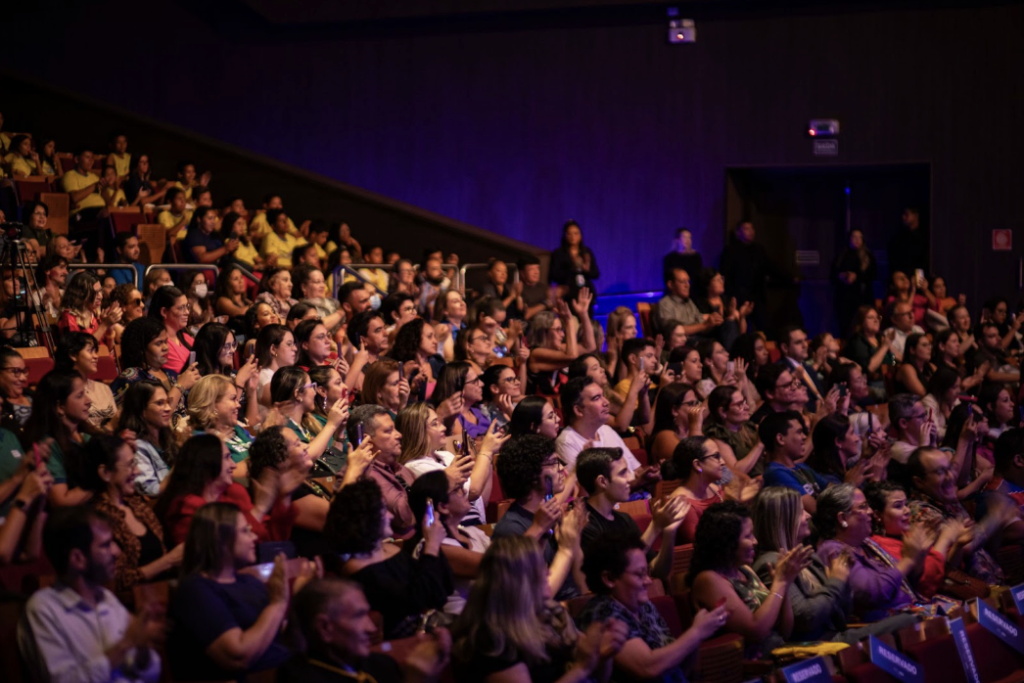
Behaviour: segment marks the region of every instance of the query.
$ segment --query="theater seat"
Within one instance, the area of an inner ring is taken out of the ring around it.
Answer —
[[[107,383],[111,382],[118,377],[119,373],[116,363],[112,355],[101,355],[98,357],[97,372],[89,378],[93,380]]]
[[[16,349],[25,361],[28,373],[28,385],[37,385],[44,375],[54,368],[54,361],[50,356],[48,351],[44,346],[34,347],[20,348]]]

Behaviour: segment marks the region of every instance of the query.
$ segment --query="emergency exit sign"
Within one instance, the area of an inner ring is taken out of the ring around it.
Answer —
[[[1012,251],[1012,231],[1009,229],[994,229],[992,232],[992,249],[995,251]]]

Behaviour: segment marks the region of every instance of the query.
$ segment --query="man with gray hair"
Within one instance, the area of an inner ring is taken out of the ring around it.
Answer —
[[[401,436],[387,410],[379,405],[367,404],[352,409],[346,428],[349,442],[356,448],[363,442],[360,438],[370,440],[377,454],[366,475],[380,486],[386,505],[392,516],[392,530],[396,537],[407,538],[413,536],[416,520],[408,502],[407,492],[416,476],[398,460],[401,453]]]
[[[370,605],[358,584],[339,578],[314,579],[292,598],[292,606],[298,626],[306,643],[306,654],[294,658],[278,671],[277,681],[303,681],[307,683],[324,683],[362,681],[401,681],[405,683],[425,683],[436,680],[447,663],[451,646],[451,637],[447,630],[439,628],[404,657],[402,666],[386,655],[371,652],[371,642],[377,628],[370,616]]]

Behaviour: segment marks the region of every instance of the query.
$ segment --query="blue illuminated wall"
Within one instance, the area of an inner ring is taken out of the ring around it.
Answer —
[[[658,288],[661,258],[677,225],[691,226],[698,248],[714,263],[722,247],[726,167],[815,163],[801,126],[811,118],[833,116],[842,119],[841,163],[931,162],[935,264],[955,288],[978,298],[1016,285],[1016,254],[991,255],[988,227],[1019,227],[1018,173],[1024,147],[1014,129],[1024,118],[1024,77],[1020,68],[1019,37],[1024,11],[1019,5],[979,9],[712,21],[698,24],[697,45],[667,46],[661,25],[461,33],[347,40],[303,40],[284,33],[269,40],[221,32],[174,4],[139,28],[139,3],[117,2],[101,6],[76,4],[54,19],[66,39],[50,41],[45,58],[33,58],[39,33],[11,31],[6,39],[13,68],[120,105],[533,244],[553,249],[563,220],[577,218],[599,259],[604,292]],[[81,68],[71,26],[89,36],[88,68]],[[103,36],[116,36],[117,55],[105,51]],[[14,20],[38,21],[18,15],[33,9],[12,7]]]

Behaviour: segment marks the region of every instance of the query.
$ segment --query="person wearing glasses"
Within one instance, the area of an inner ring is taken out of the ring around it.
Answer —
[[[276,371],[270,385],[271,398],[274,409],[268,419],[272,423],[281,424],[295,433],[303,444],[308,444],[309,457],[314,461],[322,455],[333,441],[333,436],[348,418],[348,402],[343,398],[338,399],[331,407],[324,428],[315,436],[303,426],[306,416],[314,412],[317,397],[316,384],[311,381],[309,375],[297,366],[286,366]]]
[[[704,425],[704,434],[715,440],[718,447],[728,468],[752,477],[761,476],[767,463],[763,458],[764,448],[759,439],[756,426],[750,419],[750,407],[743,390],[735,386],[726,385],[715,388],[707,398],[708,417]]]
[[[676,533],[676,544],[684,544],[693,543],[699,521],[704,512],[712,505],[726,500],[725,489],[717,483],[723,478],[724,462],[715,441],[704,436],[690,436],[681,440],[676,447],[670,460],[665,463],[665,477],[682,480],[682,484],[670,494],[669,498],[682,497],[689,503],[689,510]]]
[[[148,313],[149,317],[161,321],[167,333],[168,355],[163,368],[181,375],[187,368],[190,355],[193,349],[194,338],[185,332],[189,317],[189,307],[187,295],[173,286],[163,286],[155,292]]]
[[[888,406],[890,423],[898,437],[891,447],[892,458],[901,464],[906,464],[912,452],[920,446],[935,446],[937,442],[937,429],[933,420],[929,419],[928,412],[920,397],[913,394],[897,394],[890,399]]]
[[[685,383],[676,382],[666,386],[659,392],[655,406],[654,426],[647,443],[652,462],[663,462],[671,459],[674,452],[680,441],[690,436],[701,436],[703,432],[704,408],[693,386]]]
[[[783,486],[793,489],[801,494],[804,508],[813,515],[816,508],[816,496],[831,483],[804,463],[796,461],[803,457],[807,440],[807,432],[800,414],[794,411],[784,411],[767,416],[759,425],[758,433],[770,461],[764,472],[764,486]]]
[[[491,420],[480,407],[483,396],[484,381],[479,371],[466,361],[453,361],[443,367],[430,402],[438,409],[447,399],[461,394],[461,411],[454,414],[443,414],[442,418],[448,428],[448,432],[452,437],[475,439],[484,435],[487,431]]]
[[[188,411],[191,425],[195,434],[202,432],[214,434],[226,444],[236,465],[235,476],[240,479],[248,476],[248,451],[254,439],[247,425],[239,421],[239,407],[241,390],[227,377],[217,374],[210,374],[201,378],[188,394]]]
[[[24,426],[32,412],[32,398],[24,393],[28,383],[28,375],[27,364],[20,354],[14,348],[3,346],[0,350],[0,396],[3,400],[3,411],[5,420],[10,427]]]
[[[763,367],[758,374],[755,384],[763,402],[750,418],[754,424],[759,424],[766,417],[771,414],[789,410],[793,402],[798,399],[800,389],[802,382],[791,373],[788,367],[780,363],[774,363]]]
[[[523,397],[523,381],[515,369],[501,364],[496,364],[488,368],[483,374],[483,395],[484,401],[480,409],[500,428],[508,424],[516,406]]]
[[[913,305],[906,301],[896,301],[892,308],[892,312],[890,317],[893,328],[890,350],[898,361],[903,361],[906,342],[908,337],[913,334],[924,334],[924,330],[914,322],[914,314]]]
[[[316,318],[312,320],[305,320],[298,324],[294,331],[295,342],[298,349],[298,355],[296,365],[308,371],[313,368],[328,364],[334,354],[331,348],[331,335],[320,319]]]
[[[132,284],[120,284],[115,287],[110,296],[111,301],[118,303],[123,313],[121,320],[113,326],[114,341],[115,346],[119,347],[124,328],[129,322],[146,314],[143,297],[140,291]]]

